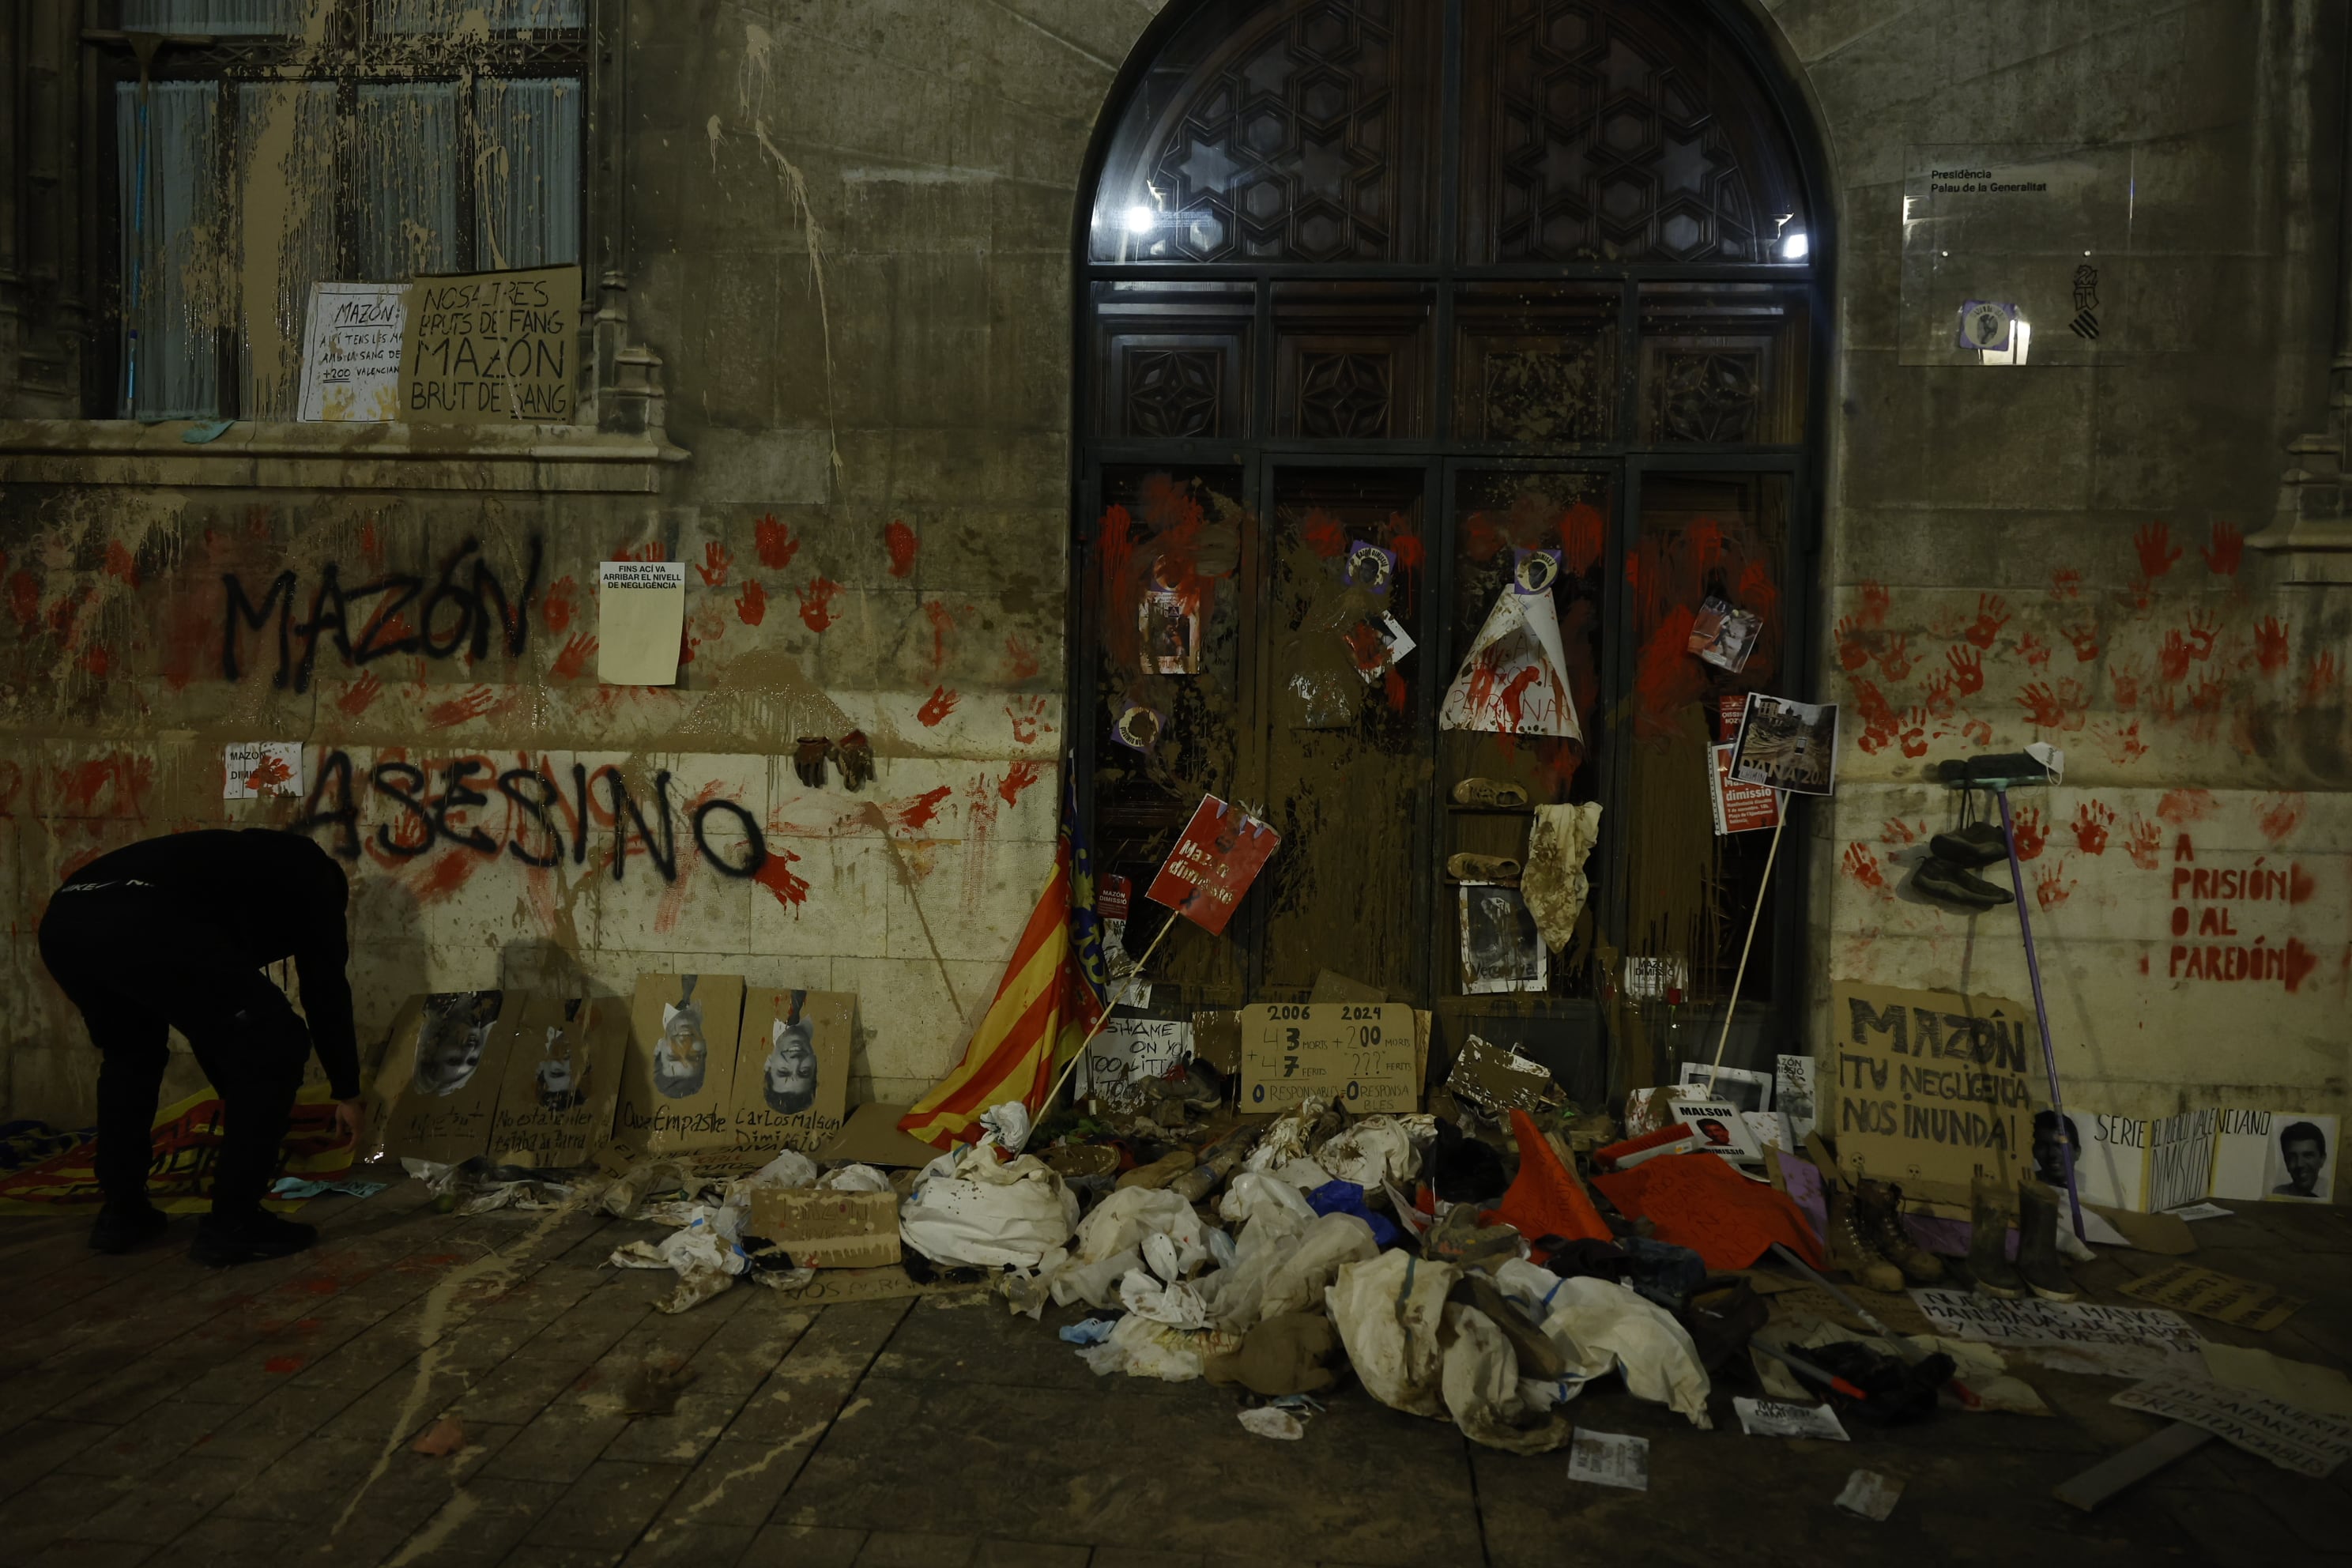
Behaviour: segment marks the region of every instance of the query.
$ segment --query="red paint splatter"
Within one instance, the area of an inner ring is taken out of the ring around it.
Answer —
[[[1041,771],[1040,764],[1033,762],[1023,762],[1014,763],[996,790],[1007,806],[1016,805],[1021,793],[1038,780]]]
[[[1309,510],[1302,527],[1302,535],[1308,547],[1325,560],[1335,559],[1346,550],[1349,542],[1348,531],[1340,521],[1318,509]]]
[[[1951,669],[1957,691],[1961,696],[1970,696],[1983,689],[1982,655],[1957,645],[1947,651],[1947,661]]]
[[[763,585],[756,579],[746,578],[734,603],[737,614],[742,624],[755,626],[762,624],[766,611],[767,595]]]
[[[2078,662],[2090,662],[2096,659],[2102,648],[2096,625],[2083,624],[2065,627],[2064,634],[2074,648]]]
[[[2316,891],[2316,880],[2298,864],[2291,864],[2290,868],[2288,902],[2292,905],[2299,905],[2307,902]]]
[[[2021,637],[2014,647],[2029,667],[2046,667],[2051,658],[2051,647],[2035,634],[2029,631]]]
[[[1024,745],[1034,743],[1042,729],[1051,729],[1043,722],[1047,705],[1045,698],[1036,697],[1022,700],[1018,709],[1009,703],[1005,709],[1015,742]]]
[[[1891,604],[1891,595],[1883,584],[1874,580],[1864,580],[1857,585],[1861,608],[1861,625],[1872,628],[1883,626]]]
[[[141,587],[141,576],[135,557],[130,550],[120,542],[110,540],[106,547],[103,568],[105,574],[122,582],[131,589]]]
[[[903,827],[911,832],[926,826],[935,818],[939,805],[951,792],[951,786],[942,785],[906,802],[894,803],[893,814]]]
[[[1926,690],[1926,705],[1931,716],[1939,719],[1949,719],[1957,712],[1957,704],[1953,689],[1953,678],[1948,674],[1937,674],[1930,679]]]
[[[819,574],[813,577],[809,584],[798,591],[801,617],[813,632],[824,633],[835,620],[831,606],[842,585]]]
[[[543,623],[551,633],[561,634],[569,626],[575,614],[575,595],[578,588],[573,578],[568,574],[551,584],[541,601],[541,612]]]
[[[1856,742],[1863,750],[1874,754],[1895,740],[1901,724],[1896,713],[1874,682],[1857,679],[1853,683],[1856,698],[1856,710],[1865,728]]]
[[[2258,826],[2273,847],[2281,844],[2298,826],[2304,814],[2305,803],[2304,795],[2298,792],[2278,795],[2258,816]]]
[[[2218,807],[2210,791],[2200,788],[2185,788],[2169,791],[2160,799],[2158,808],[2158,816],[2177,826],[2184,826],[2210,816]]]
[[[583,632],[571,637],[560,651],[551,667],[551,672],[557,679],[568,680],[580,677],[598,647],[598,639]]]
[[[901,521],[893,519],[884,530],[884,540],[890,564],[888,570],[891,576],[904,579],[914,570],[920,542],[915,532]]]
[[[2059,567],[2053,572],[2051,594],[2053,598],[2061,600],[2079,599],[2082,578],[2080,572],[2070,568]]]
[[[144,816],[142,796],[152,784],[153,760],[118,753],[60,770],[56,776],[56,792],[77,814]],[[102,813],[94,810],[101,795],[108,798],[108,809]]]
[[[2218,575],[2236,576],[2242,557],[2243,539],[2239,528],[2226,521],[2216,521],[2212,526],[2210,545],[2200,547],[2200,553],[2210,572]]]
[[[1504,545],[1506,536],[1486,512],[1473,512],[1464,521],[1464,548],[1473,559],[1481,563],[1492,560]],[[1629,554],[1627,560],[1628,584],[1633,583],[1637,568],[1637,558]]]
[[[2267,616],[2255,627],[2255,655],[2258,665],[2265,672],[2273,674],[2285,667],[2289,658],[2289,625],[2273,616]]]
[[[1861,669],[1870,662],[1870,648],[1858,622],[1852,616],[1840,618],[1835,629],[1841,667],[1849,671]]]
[[[2285,990],[2291,994],[2296,993],[2303,982],[2317,965],[2318,958],[2296,938],[2290,936],[2283,954],[2283,979]]]
[[[498,700],[496,692],[488,686],[477,686],[459,697],[435,706],[427,713],[427,722],[431,727],[445,728],[482,717],[490,711]]]
[[[2161,847],[2161,829],[2154,823],[2139,817],[2136,813],[2123,846],[2134,864],[2141,869],[2152,870],[2158,868]]]
[[[2108,843],[2109,830],[2116,818],[2112,809],[2098,802],[2085,802],[2080,805],[2075,818],[2071,826],[2079,851],[2094,856],[2102,855]]]
[[[415,884],[415,897],[419,904],[428,904],[453,897],[485,861],[485,858],[467,852],[444,853],[430,863],[425,873]]]
[[[2065,903],[2075,889],[2074,880],[2063,877],[2063,860],[2045,868],[2034,879],[2037,900],[2043,910],[2048,911]]]
[[[1605,521],[1599,510],[1589,503],[1580,501],[1568,508],[1561,517],[1559,529],[1564,552],[1564,563],[1570,575],[1583,576],[1599,560],[1605,544]]]
[[[1391,535],[1388,547],[1394,552],[1397,564],[1401,569],[1412,570],[1420,568],[1425,561],[1424,542],[1417,532],[1407,530],[1401,530]]]
[[[29,628],[39,616],[39,586],[28,571],[19,570],[9,578],[7,590],[9,611],[21,628]]]
[[[917,716],[919,721],[927,727],[936,726],[953,711],[959,700],[959,693],[936,686],[929,697],[919,709]]]
[[[348,717],[355,719],[362,717],[384,690],[384,683],[375,672],[369,671],[349,685],[336,700],[336,707]]]
[[[733,552],[718,541],[706,542],[704,562],[695,567],[705,586],[724,586],[729,580],[733,562]]]
[[[2087,696],[2078,683],[2070,679],[2060,681],[2054,689],[2047,682],[2036,682],[2028,686],[2017,700],[2020,706],[2025,708],[2036,726],[2044,729],[2079,730],[2084,726],[2087,706]]]
[[[1874,654],[1882,673],[1891,682],[1906,679],[1913,667],[1906,637],[1897,635],[1887,638],[1885,645]]]
[[[1920,821],[1916,826],[1898,818],[1888,818],[1882,823],[1881,842],[1890,846],[1908,845],[1917,842],[1926,833],[1926,822]]]
[[[291,771],[281,758],[273,754],[265,754],[260,763],[249,773],[246,783],[248,788],[257,793],[272,791],[277,786],[289,782],[293,776]]]
[[[1859,842],[1852,842],[1842,858],[1842,871],[1862,886],[1882,892],[1886,890],[1886,882],[1881,864],[1872,848]]]
[[[794,538],[788,524],[779,522],[772,513],[761,517],[755,525],[754,535],[756,552],[763,566],[779,571],[788,569],[801,543]]]
[[[77,661],[79,668],[94,678],[103,679],[110,670],[113,660],[112,650],[102,645],[93,645],[84,650]]]
[[[2047,833],[2037,807],[2026,805],[2019,808],[2013,815],[2011,837],[2020,861],[2029,861],[2039,858],[2047,844]]]
[[[1008,658],[1007,679],[1015,681],[1032,679],[1039,672],[1038,650],[1017,634],[1009,634],[1005,641]]]
[[[1915,759],[1924,756],[1928,749],[1928,741],[1926,731],[1930,717],[1924,709],[1915,707],[1905,715],[1897,738],[1904,756]]]
[[[2143,579],[2150,580],[2167,574],[2183,552],[2180,547],[2171,545],[2168,525],[2159,521],[2147,523],[2135,533],[2134,542]]]
[[[1969,626],[1965,634],[1968,641],[1979,648],[1991,648],[2000,630],[2009,621],[2010,616],[2004,600],[1998,595],[1980,594],[1977,620]]]
[[[1643,647],[1635,676],[1637,736],[1656,737],[1672,733],[1679,725],[1681,710],[1702,698],[1706,689],[1706,666],[1687,655],[1688,639],[1695,616],[1691,605],[1676,605],[1666,610],[1659,626]]]
[[[2185,679],[2191,658],[2190,649],[2179,631],[2168,631],[2159,653],[2159,673],[2164,681],[2176,683]]]
[[[2306,705],[2316,705],[2333,693],[2341,700],[2337,663],[2332,653],[2321,653],[2313,657],[2304,684],[2304,696]]]
[[[924,612],[932,627],[933,644],[930,662],[935,672],[942,670],[946,665],[949,636],[954,628],[954,616],[944,601],[934,599],[924,603]]]
[[[281,1355],[270,1358],[264,1364],[264,1370],[268,1373],[278,1374],[290,1373],[298,1371],[307,1363],[302,1355]]]
[[[1408,689],[1405,679],[1398,668],[1391,667],[1383,673],[1383,695],[1392,711],[1402,713],[1405,709],[1408,700]],[[1591,705],[1587,704],[1580,707],[1580,711],[1591,712]]]
[[[630,561],[656,563],[667,560],[665,543],[658,541],[650,541],[641,544],[623,546],[616,549],[609,559],[616,561]]]
[[[2206,610],[2200,608],[2193,612],[2186,628],[2191,658],[2200,661],[2208,659],[2213,652],[2221,629],[2219,622]]]
[[[769,889],[780,904],[788,908],[804,904],[809,889],[809,882],[789,869],[800,858],[770,839],[768,858],[754,873],[752,879]]]

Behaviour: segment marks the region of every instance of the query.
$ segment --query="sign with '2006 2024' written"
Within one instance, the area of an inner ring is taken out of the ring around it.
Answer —
[[[1335,1100],[1351,1113],[1414,1111],[1418,1091],[1414,1015],[1404,1004],[1257,1004],[1242,1009],[1241,1110],[1248,1113],[1278,1111],[1293,1107],[1311,1092]]]

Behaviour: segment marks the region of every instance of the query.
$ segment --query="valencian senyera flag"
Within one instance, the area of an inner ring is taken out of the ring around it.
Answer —
[[[943,1150],[979,1138],[981,1115],[993,1106],[1019,1099],[1034,1116],[1042,1111],[1058,1066],[1067,1060],[1105,1010],[1106,984],[1093,872],[1076,824],[1074,795],[1066,790],[1055,868],[1011,957],[992,1005],[973,1034],[958,1066],[898,1123],[909,1135]]]

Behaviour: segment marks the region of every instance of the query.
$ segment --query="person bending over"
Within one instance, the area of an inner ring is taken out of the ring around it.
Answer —
[[[98,1251],[123,1252],[161,1234],[167,1219],[149,1200],[150,1132],[168,1058],[167,1028],[179,1028],[224,1106],[224,1135],[213,1170],[211,1212],[201,1220],[190,1256],[202,1264],[223,1266],[293,1254],[315,1241],[315,1227],[267,1213],[260,1204],[275,1171],[307,1058],[315,1049],[336,1101],[335,1128],[356,1145],[363,1126],[345,927],[348,877],[315,842],[282,830],[201,830],[145,840],[102,856],[66,879],[46,910],[37,934],[44,964],[79,1010],[100,1055],[95,1169],[104,1199],[89,1240]],[[294,961],[309,1027],[261,968],[289,957]]]

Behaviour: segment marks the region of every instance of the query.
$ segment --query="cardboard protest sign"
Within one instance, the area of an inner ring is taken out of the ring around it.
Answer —
[[[1247,1113],[1276,1112],[1293,1107],[1311,1092],[1341,1104],[1350,1115],[1375,1112],[1410,1113],[1417,1109],[1419,1084],[1415,1070],[1415,1024],[1411,1007],[1399,1004],[1256,1004],[1242,1009],[1242,1108]]]
[[[1549,1068],[1498,1046],[1492,1045],[1475,1034],[1466,1037],[1449,1071],[1445,1088],[1459,1100],[1467,1100],[1497,1114],[1515,1109],[1532,1110],[1549,1098],[1556,1098],[1554,1077]]]
[[[598,679],[604,684],[668,686],[676,683],[683,632],[685,569],[683,562],[600,562],[598,584]]]
[[[494,1119],[489,1152],[501,1163],[529,1163],[544,1170],[585,1165],[612,1132],[628,1033],[626,1004],[616,998],[586,999],[530,994],[511,1015],[509,1040],[503,1049],[506,1064]]]
[[[416,279],[404,291],[398,416],[411,423],[571,423],[574,416],[581,293],[581,268],[572,266]]]
[[[1128,1098],[1191,1059],[1192,1053],[1192,1025],[1184,1020],[1114,1016],[1104,1021],[1102,1028],[1087,1046],[1082,1071],[1087,1094],[1112,1100]]]
[[[1813,1131],[1816,1110],[1813,1059],[1807,1056],[1779,1055],[1775,1059],[1775,1107],[1787,1116],[1795,1137],[1801,1140]]]
[[[2115,1348],[2154,1352],[2160,1357],[2188,1357],[2186,1364],[2196,1364],[2203,1336],[2174,1312],[2152,1308],[2119,1308],[2084,1303],[2058,1303],[2032,1299],[2004,1300],[1960,1289],[1914,1289],[1910,1293],[1939,1333],[1998,1346]]]
[[[1530,594],[1508,587],[1498,596],[1444,696],[1439,714],[1441,729],[1581,739],[1583,734],[1565,674],[1566,663],[1552,593],[1548,586]]]
[[[1146,892],[1149,899],[1171,908],[1214,934],[1222,932],[1239,901],[1280,842],[1280,835],[1261,820],[1212,795],[1205,795]]]
[[[633,1006],[614,1139],[625,1147],[644,1152],[732,1148],[731,1112],[745,984],[740,976],[717,974],[640,975]]]
[[[2269,1331],[2283,1323],[2308,1300],[2262,1284],[2189,1264],[2172,1264],[2120,1286],[2122,1292],[2156,1304],[2259,1331]]]
[[[786,1148],[810,1153],[831,1143],[844,1130],[857,998],[853,994],[756,987],[745,994],[730,1116],[734,1147],[766,1156]]]
[[[407,285],[357,282],[314,282],[310,287],[305,322],[297,418],[304,422],[391,422],[402,419],[400,386]]]
[[[1674,1094],[1670,1100],[1672,1118],[1698,1134],[1703,1149],[1728,1158],[1753,1161],[1761,1158],[1761,1149],[1745,1119],[1741,1104],[1735,1100],[1696,1092]]]
[[[2284,1468],[2315,1478],[2324,1478],[2352,1455],[2352,1422],[2239,1390],[2185,1377],[2164,1377],[2142,1383],[2112,1396],[2115,1405],[2195,1426]]]
[[[1830,1014],[1832,1036],[1821,1067],[1836,1074],[1835,1143],[1839,1166],[1850,1175],[1897,1182],[1915,1196],[1968,1204],[1971,1176],[1979,1169],[2012,1187],[2031,1159],[2034,1106],[2040,1097],[2037,1034],[2031,1008],[2004,999],[1936,992],[1915,992],[1837,981],[1832,984]]]
[[[1728,778],[1738,783],[1809,795],[1828,795],[1833,792],[1837,759],[1838,710],[1835,705],[1815,705],[1750,692],[1735,747]]]
[[[455,1163],[487,1153],[505,1068],[513,1016],[526,1003],[525,994],[491,989],[411,996],[396,1014],[390,1044],[377,1083],[388,1156]]]
[[[762,1185],[752,1192],[748,1227],[751,1233],[775,1242],[798,1267],[822,1268],[864,1268],[897,1264],[901,1255],[898,1218],[899,1196],[894,1192],[855,1192],[828,1189],[781,1189]]]

